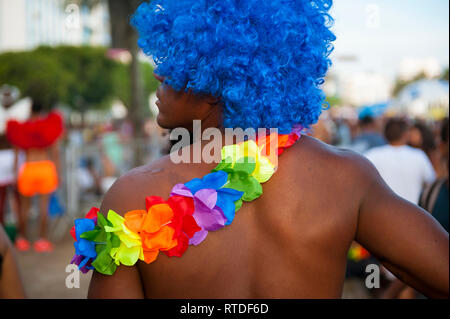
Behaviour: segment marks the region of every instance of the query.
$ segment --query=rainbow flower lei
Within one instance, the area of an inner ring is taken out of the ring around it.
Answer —
[[[293,145],[301,136],[302,127],[295,127],[290,134],[279,135],[274,133],[260,138],[222,147],[221,162],[208,174],[202,178],[195,178],[184,184],[178,184],[174,186],[167,201],[158,196],[150,196],[146,198],[146,210],[133,210],[126,213],[123,217],[110,209],[106,218],[94,206],[82,219],[76,219],[70,232],[74,240],[75,254],[71,263],[76,264],[84,274],[93,269],[105,275],[112,275],[119,265],[133,266],[139,260],[149,263],[155,261],[161,251],[169,257],[175,256],[181,257],[190,245],[198,245],[206,238],[209,232],[218,230],[232,223],[236,213],[241,207],[243,203],[255,200],[263,193],[261,184],[270,179],[276,169],[274,156],[282,154],[285,149]]]

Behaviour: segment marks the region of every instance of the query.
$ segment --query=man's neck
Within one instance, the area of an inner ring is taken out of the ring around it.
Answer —
[[[406,142],[402,141],[392,141],[394,142],[390,142],[389,144],[394,147],[398,147],[405,146],[406,144]]]
[[[366,134],[369,133],[378,133],[376,128],[374,127],[366,127],[361,130],[363,134],[366,133]]]

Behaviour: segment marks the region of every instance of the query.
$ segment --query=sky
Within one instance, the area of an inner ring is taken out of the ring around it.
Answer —
[[[443,67],[448,67],[449,63],[449,0],[334,0],[331,14],[335,21],[333,29],[337,37],[335,44],[335,50],[332,56],[334,64],[333,68],[339,72],[366,71],[374,71],[385,75],[391,78],[395,77],[396,72],[402,59],[407,57],[414,58],[424,58],[435,57]],[[353,56],[357,59],[352,62],[343,62],[342,56]]]

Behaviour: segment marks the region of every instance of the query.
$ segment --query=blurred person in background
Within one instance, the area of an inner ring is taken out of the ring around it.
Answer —
[[[424,189],[420,197],[419,205],[434,216],[444,228],[449,233],[449,177],[447,171],[447,176],[438,179],[433,183]],[[441,130],[441,142],[439,146],[443,161],[445,161],[447,168],[449,164],[449,123],[447,118],[443,122]]]
[[[21,204],[19,216],[19,235],[16,240],[16,248],[20,251],[26,251],[30,249],[30,245],[27,239],[27,229],[28,215],[31,204],[31,198],[37,194],[40,198],[39,204],[40,212],[40,225],[39,238],[33,245],[34,250],[38,252],[49,252],[53,250],[53,246],[47,238],[47,221],[50,195],[58,188],[58,173],[60,164],[59,157],[59,145],[58,140],[63,132],[63,121],[61,116],[56,112],[51,112],[46,114],[43,103],[38,100],[34,100],[32,104],[31,118],[25,122],[20,122],[12,120],[7,123],[7,138],[15,148],[15,155],[14,172],[18,172],[17,179],[18,190],[21,196]],[[23,150],[25,154],[25,159],[23,163],[19,165],[18,160],[18,154],[19,150]]]
[[[120,173],[117,167],[108,155],[103,146],[100,146],[99,150],[102,169],[102,173],[100,179],[100,186],[102,194],[106,193],[109,188],[113,185],[117,178]]]
[[[90,193],[94,193],[97,197],[102,195],[101,184],[101,177],[99,173],[96,168],[94,160],[91,156],[80,160],[80,165],[77,169],[77,181],[80,188],[82,192]]]
[[[364,153],[373,148],[376,147],[382,146],[387,144],[386,140],[379,131],[379,125],[377,121],[374,116],[370,115],[364,115],[359,118],[359,133],[353,140],[351,149],[360,153]]]
[[[100,135],[101,150],[102,149],[105,155],[114,167],[114,171],[113,175],[120,175],[123,169],[124,161],[124,148],[122,144],[122,136],[119,131],[119,123],[115,120],[111,125],[107,125],[104,129],[104,133]]]
[[[353,131],[355,124],[357,120],[357,113],[353,108],[349,107],[344,107],[332,107],[330,110],[331,118],[333,122],[332,145],[340,147],[347,148],[351,145],[353,137]]]
[[[7,139],[4,130],[4,125],[2,122],[2,127],[0,133],[0,224],[4,224],[4,212],[6,204],[7,194],[7,190],[8,186],[12,185],[14,181],[14,151],[12,148],[12,146]],[[2,115],[13,105],[14,101],[10,87],[1,87],[0,105],[3,109],[0,121],[5,122],[6,120],[6,115]]]
[[[447,173],[447,176],[436,180],[435,182],[425,187],[420,197],[419,205],[433,215],[435,219],[439,222],[446,231],[449,232],[449,178]],[[411,298],[424,297],[412,288],[402,283],[399,279],[395,279],[386,290],[381,297],[385,299],[400,298]],[[448,167],[449,161],[449,126],[448,119],[446,119],[442,122],[441,135],[441,142],[439,146],[442,156],[442,158]]]
[[[440,152],[437,146],[437,142],[432,130],[425,122],[421,120],[417,120],[411,128],[409,134],[409,139],[408,144],[413,147],[420,149],[425,152],[433,166],[438,176],[442,176],[441,173],[441,159]]]
[[[11,243],[1,224],[0,227],[0,299],[20,299],[25,298],[25,294],[20,275],[12,244]]]
[[[322,141],[323,142],[328,144],[332,144],[333,140],[333,134],[334,124],[330,117],[328,113],[323,113],[318,122],[314,125],[312,127],[310,136],[311,136]]]
[[[409,126],[406,120],[399,118],[392,118],[387,121],[384,132],[385,137],[389,144],[384,146],[375,147],[364,154],[375,166],[384,180],[398,195],[411,202],[417,205],[422,188],[435,180],[435,173],[432,164],[426,155],[422,150],[413,148],[407,144],[409,140]]]
[[[102,193],[105,193],[122,173],[125,167],[125,152],[123,144],[123,138],[119,128],[119,123],[115,120],[112,124],[102,128],[102,132],[97,136],[99,145],[100,155],[102,165],[101,188]],[[132,141],[128,141],[128,143],[132,143]]]
[[[7,85],[5,85],[0,88],[0,156],[0,224],[4,224],[5,210],[8,197],[8,191],[13,194],[13,200],[11,203],[15,205],[14,210],[18,212],[19,204],[19,195],[15,184],[14,163],[14,151],[13,147],[5,135],[6,123],[11,117],[9,113],[11,108],[17,100],[19,93],[17,89]]]
[[[350,146],[352,139],[351,131],[349,123],[348,124],[349,120],[344,118],[338,118],[334,119],[334,130],[333,134],[332,145],[335,145],[341,147],[346,147]]]
[[[435,180],[435,173],[432,165],[427,156],[422,150],[413,148],[407,144],[409,140],[409,125],[407,121],[401,118],[391,118],[387,120],[384,131],[384,135],[389,144],[388,145],[375,147],[364,154],[375,166],[384,180],[396,194],[417,205],[422,188]],[[395,276],[382,266],[382,273],[391,283],[381,298],[394,298],[396,294],[400,294]],[[415,298],[414,291],[409,290],[404,292],[406,298]]]

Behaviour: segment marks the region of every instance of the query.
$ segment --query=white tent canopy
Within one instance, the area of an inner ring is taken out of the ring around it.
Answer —
[[[401,90],[397,97],[393,101],[391,107],[391,111],[397,112],[414,116],[424,117],[425,116],[435,117],[439,114],[438,118],[447,115],[448,115],[449,101],[449,84],[447,81],[423,79],[410,84]]]

